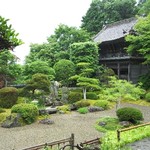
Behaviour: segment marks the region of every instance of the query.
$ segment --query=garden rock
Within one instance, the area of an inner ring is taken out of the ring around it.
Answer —
[[[77,110],[77,106],[74,104],[72,104],[69,106],[71,111]]]
[[[99,122],[98,125],[103,127],[108,123],[105,122]]]
[[[44,115],[48,114],[47,110],[45,109],[40,109],[39,111],[39,115]]]
[[[123,121],[119,123],[121,124],[120,125],[124,127],[128,127],[132,124],[128,121]]]
[[[50,119],[42,119],[44,120],[40,120],[39,123],[43,124],[47,124],[50,125],[50,124],[54,124],[54,121]]]
[[[47,106],[46,111],[48,114],[53,114],[58,112],[56,111],[58,111],[56,107],[52,108],[53,107],[48,107]]]
[[[12,114],[6,118],[6,119],[1,125],[1,127],[8,128],[18,127],[23,126],[23,120],[21,116],[19,115],[21,114],[12,113],[14,114]]]
[[[90,112],[103,111],[104,111],[104,108],[95,106],[92,106],[88,107],[88,109],[89,113]]]

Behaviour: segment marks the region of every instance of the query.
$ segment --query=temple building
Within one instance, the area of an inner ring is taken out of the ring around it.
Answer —
[[[94,38],[94,42],[98,43],[99,49],[100,58],[99,59],[99,63],[114,70],[114,71],[118,76],[121,79],[125,79],[134,83],[136,83],[137,82],[139,77],[144,74],[148,71],[148,66],[142,64],[143,61],[144,63],[144,58],[137,54],[131,55],[128,54],[125,49],[126,49],[128,45],[127,44],[125,41],[125,36],[129,34],[133,34],[135,33],[133,29],[134,25],[136,24],[137,20],[136,18],[131,18],[127,19],[110,24],[105,26]]]

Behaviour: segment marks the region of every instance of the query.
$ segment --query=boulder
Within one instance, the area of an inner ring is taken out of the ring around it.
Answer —
[[[128,127],[132,124],[128,121],[122,121],[121,120],[120,125],[124,127]]]
[[[88,107],[88,109],[89,113],[90,112],[103,111],[104,111],[104,108],[96,106],[92,106]]]
[[[43,119],[39,121],[39,123],[44,124],[49,124],[47,125],[54,124],[54,121],[50,119]]]
[[[48,114],[53,114],[58,112],[56,111],[58,111],[56,107],[52,108],[53,107],[48,107],[45,109]]]
[[[6,118],[6,119],[1,125],[1,127],[8,128],[19,127],[24,125],[23,119],[22,118],[20,114],[14,113],[12,114]]]
[[[105,122],[99,122],[98,125],[103,127],[108,123]]]

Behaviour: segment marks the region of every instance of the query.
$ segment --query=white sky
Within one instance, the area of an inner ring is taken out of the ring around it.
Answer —
[[[10,19],[9,23],[10,23],[17,33],[19,33],[19,38],[22,39],[25,44],[22,45],[17,47],[14,51],[17,56],[21,59],[21,63],[22,63],[25,57],[29,52],[29,47],[30,43],[41,43],[46,42],[47,37],[51,35],[58,26],[60,23],[70,26],[79,27],[81,24],[81,20],[82,18],[86,13],[91,4],[92,0],[0,0],[0,15],[6,19]]]

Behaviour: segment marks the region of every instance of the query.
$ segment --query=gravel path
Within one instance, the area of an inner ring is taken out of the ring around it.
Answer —
[[[52,115],[51,119],[54,120],[55,123],[51,125],[45,125],[37,123],[36,123],[22,127],[20,127],[8,129],[0,127],[0,150],[10,150],[14,149],[16,150],[20,150],[27,147],[34,146],[36,145],[54,141],[59,140],[70,137],[71,133],[75,133],[75,143],[79,143],[84,141],[86,140],[90,140],[99,137],[103,136],[103,133],[101,133],[95,130],[94,125],[97,119],[101,117],[108,116],[116,117],[115,110],[116,109],[113,109],[101,112],[89,113],[85,115],[80,114],[76,112],[72,112],[69,114],[56,114]],[[122,104],[122,107],[129,106],[138,108],[143,112],[145,120],[143,121],[147,122],[150,121],[150,107],[142,106],[131,104]]]

